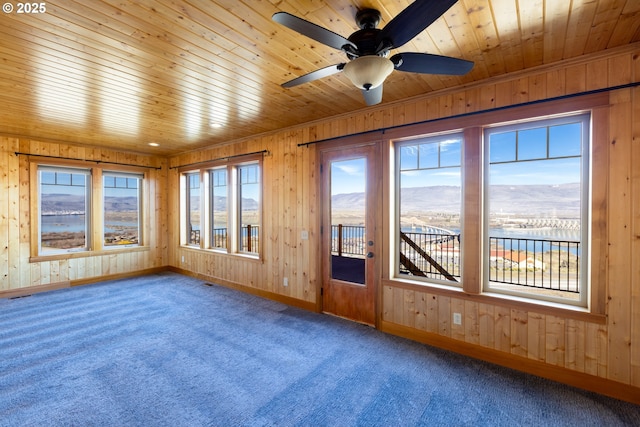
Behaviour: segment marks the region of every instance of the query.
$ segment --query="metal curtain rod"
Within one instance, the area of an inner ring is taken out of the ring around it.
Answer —
[[[259,154],[264,154],[270,152],[267,150],[263,150],[259,151],[249,153],[240,154],[222,157],[214,159],[203,161],[187,164],[176,166],[170,167],[170,169],[174,169],[193,166],[201,165],[223,160],[227,160],[235,158],[249,156]]]
[[[632,83],[586,91],[545,99],[530,101],[522,103],[471,112],[463,113],[451,116],[429,119],[423,121],[410,123],[360,132],[297,144],[298,147],[307,146],[336,140],[349,137],[364,135],[376,132],[382,132],[383,134],[387,131],[412,126],[465,117],[486,113],[501,111],[514,108],[528,106],[542,103],[555,101],[590,95],[605,92],[612,91],[640,86],[640,82],[634,82]]]
[[[83,161],[90,162],[94,162],[98,164],[110,164],[124,166],[131,166],[159,170],[163,168],[159,167],[124,163],[117,162],[96,160],[82,159],[67,157],[46,155],[26,153],[22,152],[15,152],[15,156],[22,155],[31,156],[45,158],[49,158],[63,160]]]

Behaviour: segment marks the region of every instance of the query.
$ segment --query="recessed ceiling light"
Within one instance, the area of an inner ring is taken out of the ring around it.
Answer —
[[[209,125],[213,128],[221,128],[222,126],[222,124],[221,123],[213,122]]]
[[[154,147],[158,147],[159,145],[159,144],[154,142],[150,142],[149,144],[148,142],[148,145]]]

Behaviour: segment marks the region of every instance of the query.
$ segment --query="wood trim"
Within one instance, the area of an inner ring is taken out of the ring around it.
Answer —
[[[482,112],[462,117],[449,117],[433,122],[419,123],[386,130],[385,137],[394,140],[411,139],[421,135],[443,132],[450,132],[460,129],[491,126],[499,126],[506,123],[560,115],[568,112],[575,113],[609,105],[609,92],[596,93],[564,99],[552,100],[533,104],[515,105],[503,110]]]
[[[578,308],[573,309],[569,306],[564,306],[543,301],[532,302],[526,301],[521,298],[486,293],[478,294],[480,295],[467,293],[465,291],[429,283],[423,282],[418,283],[413,281],[397,279],[384,279],[381,286],[387,286],[421,292],[425,292],[446,297],[458,298],[464,300],[485,304],[489,304],[504,307],[510,309],[514,309],[556,316],[563,318],[579,320],[605,325],[607,322],[607,316],[603,314],[593,313],[582,311]]]
[[[39,248],[39,242],[38,229],[40,208],[38,193],[38,175],[37,164],[29,161],[29,200],[27,201],[30,207],[29,209],[30,219],[30,259],[38,256]]]
[[[33,294],[51,291],[60,289],[69,288],[71,285],[69,281],[62,281],[43,285],[39,285],[22,288],[7,290],[0,290],[0,299],[5,298],[14,298],[28,296]]]
[[[590,310],[595,313],[606,314],[606,288],[608,273],[608,244],[609,240],[608,231],[608,223],[609,175],[610,168],[609,159],[609,112],[610,108],[606,106],[592,109],[591,174],[591,233],[590,237],[591,283]]]
[[[463,173],[462,192],[463,190],[462,222],[463,238],[461,243],[462,249],[462,283],[465,293],[478,294],[482,293],[482,252],[482,222],[476,219],[483,217],[482,210],[482,180],[483,163],[482,140],[482,129],[478,127],[473,127],[464,130],[463,162],[464,168],[462,168]]]
[[[185,173],[214,168],[219,166],[230,165],[239,165],[256,161],[262,162],[265,156],[269,155],[269,150],[263,150],[258,152],[244,154],[240,154],[217,158],[217,159],[203,161],[177,166],[171,166],[170,169],[177,169],[179,173]]]
[[[121,247],[115,246],[115,247],[107,249],[93,251],[69,252],[58,253],[49,255],[35,256],[30,257],[29,262],[31,263],[81,258],[93,257],[97,256],[117,254],[126,253],[147,252],[152,249],[148,246],[141,246]]]
[[[114,280],[124,279],[129,278],[153,274],[161,273],[170,269],[167,267],[155,267],[136,271],[132,272],[123,273],[107,275],[93,277],[80,279],[70,281],[70,286],[73,287],[80,286]]]
[[[531,359],[457,340],[437,334],[421,331],[387,321],[382,321],[380,327],[381,331],[450,351],[484,361],[575,387],[636,404],[640,404],[640,388],[608,379],[552,365]]]
[[[314,312],[320,312],[319,307],[315,303],[304,301],[294,298],[271,292],[246,286],[239,283],[226,280],[221,278],[193,272],[172,266],[169,266],[163,269],[166,270],[192,277],[205,281],[212,282],[216,284],[240,291],[284,304]]]
[[[104,239],[103,235],[104,225],[104,211],[103,202],[104,204],[103,171],[101,167],[91,168],[90,182],[89,183],[91,189],[89,205],[90,209],[89,215],[90,221],[88,233],[89,235],[89,252],[99,252],[104,250]]]

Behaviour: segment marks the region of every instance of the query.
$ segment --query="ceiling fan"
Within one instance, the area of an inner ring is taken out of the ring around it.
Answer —
[[[355,19],[359,29],[347,38],[308,21],[285,12],[278,12],[271,16],[273,20],[301,34],[328,46],[345,52],[349,62],[334,65],[316,70],[282,84],[286,89],[340,72],[344,72],[354,85],[362,90],[367,105],[375,105],[382,101],[383,83],[387,76],[395,69],[399,71],[428,74],[463,75],[472,69],[474,62],[445,56],[408,52],[395,54],[389,58],[390,50],[400,47],[411,40],[447,11],[458,0],[415,0],[381,29],[376,28],[382,18],[380,12],[374,9],[362,9],[357,12]]]

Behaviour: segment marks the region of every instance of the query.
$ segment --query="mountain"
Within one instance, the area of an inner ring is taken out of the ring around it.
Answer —
[[[85,212],[84,200],[84,196],[79,195],[59,194],[43,194],[41,202],[42,212],[45,214],[62,214],[72,212]],[[138,202],[136,197],[106,197],[104,201],[104,210],[112,212],[121,212],[134,211],[138,210]]]
[[[560,217],[580,217],[580,183],[575,183],[556,185],[501,185],[491,186],[491,208],[493,212],[535,215],[543,215],[547,216],[551,213]]]
[[[84,196],[64,194],[43,194],[41,202],[42,212],[49,215],[54,214],[63,214],[71,212],[77,213],[85,211],[84,200]],[[106,197],[104,203],[104,207],[106,211],[115,212],[125,212],[138,210],[137,197]],[[242,198],[242,205],[245,210],[258,210],[258,202],[250,198]],[[216,211],[226,211],[227,207],[227,198],[215,196],[215,201]],[[198,197],[194,197],[193,202],[198,203]]]
[[[579,216],[580,204],[580,183],[575,183],[556,185],[495,185],[490,187],[491,197],[490,201],[492,210],[506,214],[537,215],[547,215],[551,213],[558,216],[568,216],[575,217]],[[429,212],[456,213],[460,210],[461,191],[460,187],[450,186],[430,186],[424,187],[407,188],[402,191],[401,198],[402,211],[406,213],[411,212]],[[332,205],[333,209],[349,211],[355,206],[362,206],[364,202],[364,193],[349,193],[332,196]]]
[[[43,194],[41,198],[41,212],[44,214],[53,214],[74,212],[77,213],[85,213],[84,196],[64,194]]]

